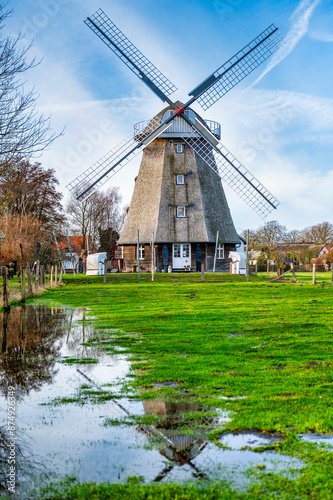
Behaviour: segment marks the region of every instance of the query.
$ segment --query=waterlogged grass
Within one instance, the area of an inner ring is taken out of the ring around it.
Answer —
[[[70,365],[75,364],[96,364],[98,363],[98,359],[94,358],[79,358],[63,357],[60,362],[66,364]]]
[[[82,388],[76,395],[71,397],[56,398],[46,404],[55,406],[64,405],[74,403],[81,405],[92,403],[95,404],[101,404],[111,400],[115,400],[120,398],[120,396],[111,393],[107,391],[86,389],[82,390]]]
[[[265,465],[258,464],[253,470],[249,470],[248,474],[252,479],[252,484],[247,491],[237,491],[231,488],[228,482],[222,482],[210,484],[206,482],[185,485],[169,484],[143,484],[140,478],[135,477],[129,478],[126,484],[106,484],[80,483],[74,478],[70,478],[58,485],[52,485],[45,489],[39,498],[46,499],[61,500],[78,499],[115,500],[119,499],[144,500],[199,500],[203,499],[216,500],[232,500],[236,499],[249,500],[258,500],[259,498],[291,500],[299,499],[332,500],[332,482],[331,473],[333,465],[333,454],[319,449],[312,443],[300,444],[294,435],[290,435],[285,442],[278,443],[274,446],[274,450],[286,454],[297,456],[307,464],[302,474],[297,474],[291,470],[289,475],[269,473],[265,472]],[[273,447],[265,447],[266,450]]]
[[[264,495],[268,498],[331,498],[333,461],[333,454],[310,443],[302,443],[295,434],[307,432],[332,433],[333,423],[332,390],[332,334],[333,288],[329,286],[331,275],[327,272],[327,286],[314,286],[304,283],[270,283],[260,277],[251,277],[248,284],[243,277],[218,274],[206,274],[204,283],[200,282],[200,274],[158,274],[152,284],[150,274],[143,274],[140,279],[135,275],[118,274],[110,276],[106,285],[101,277],[67,277],[60,289],[50,289],[38,300],[47,303],[89,308],[89,315],[96,318],[95,325],[101,329],[101,348],[110,353],[116,352],[118,345],[133,358],[133,373],[126,380],[123,393],[134,388],[144,399],[164,397],[175,401],[184,397],[210,408],[230,411],[231,421],[226,424],[225,432],[253,429],[282,434],[284,441],[275,445],[275,450],[301,458],[307,466],[299,476],[291,477],[266,472],[259,469],[252,471],[253,483],[249,492],[239,493],[214,485],[199,489],[195,486],[125,485],[88,485],[62,486],[62,493],[51,498],[255,498]],[[217,439],[221,431],[216,431],[212,438]]]
[[[150,500],[152,499],[165,500],[231,500],[243,499],[258,500],[256,494],[249,494],[245,495],[230,489],[226,483],[219,483],[211,485],[191,485],[185,486],[170,484],[172,485],[162,485],[158,484],[150,485],[142,485],[140,478],[133,477],[128,480],[127,484],[113,484],[115,485],[103,484],[97,485],[92,483],[76,484],[73,485],[73,479],[69,479],[62,484],[60,488],[46,488],[45,495],[40,498],[56,500],[83,499],[108,500],[121,500],[125,498],[129,498],[133,500]]]

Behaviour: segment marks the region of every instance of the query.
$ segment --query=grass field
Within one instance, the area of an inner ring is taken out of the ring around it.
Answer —
[[[331,271],[327,272],[316,272],[316,284],[320,284],[324,283],[327,284],[332,285],[332,272]],[[297,280],[305,283],[312,284],[312,272],[297,272],[296,275]],[[259,272],[258,276],[265,279],[267,275],[266,272]],[[286,280],[291,280],[293,275],[289,272],[285,277]],[[272,279],[276,277],[276,273],[271,272],[269,275],[269,279]]]
[[[200,283],[200,274],[157,274],[152,284],[150,274],[142,274],[140,279],[134,274],[116,274],[109,276],[107,284],[103,284],[103,277],[66,276],[63,286],[45,291],[35,302],[89,308],[95,325],[103,331],[114,330],[111,336],[132,357],[133,377],[124,384],[124,394],[129,391],[145,392],[145,399],[162,397],[172,400],[187,398],[213,409],[228,410],[233,418],[225,425],[228,432],[252,429],[281,434],[284,440],[272,446],[275,451],[301,458],[306,465],[301,474],[292,478],[277,474],[256,472],[256,478],[247,492],[237,492],[215,486],[142,485],[135,481],[126,485],[74,485],[67,483],[48,492],[48,498],[130,498],[134,499],[153,498],[187,499],[198,498],[289,498],[333,499],[333,453],[298,439],[297,434],[311,432],[332,434],[333,424],[332,383],[332,335],[333,289],[331,285],[331,273],[317,273],[318,286],[310,286],[312,274],[297,275],[299,283],[271,283],[260,276],[252,277],[246,282],[244,277],[206,273],[204,283]],[[115,352],[115,342],[104,343],[103,348],[111,354]],[[211,431],[210,439],[217,439],[224,430]],[[175,387],[154,385],[171,381]]]

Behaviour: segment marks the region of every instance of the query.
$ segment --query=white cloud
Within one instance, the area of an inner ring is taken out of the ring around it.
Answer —
[[[277,65],[285,59],[294,49],[299,42],[307,33],[310,20],[314,10],[321,0],[302,0],[298,6],[290,17],[291,25],[290,29],[285,39],[285,42],[279,50],[274,54],[266,68],[252,85],[253,86],[257,83]]]
[[[226,146],[260,181],[260,182],[280,200],[281,204],[267,220],[277,219],[289,229],[300,228],[331,218],[333,211],[333,199],[331,194],[333,182],[333,162],[327,161],[333,151],[333,99],[319,97],[296,92],[251,89],[244,92],[240,92],[217,106],[217,114],[211,119],[218,119],[218,114],[223,115],[222,141]],[[232,214],[237,228],[256,227],[262,223],[261,219],[227,187],[225,187]]]
[[[317,171],[304,171],[301,163],[297,163],[272,151],[269,157],[269,172],[260,174],[260,180],[273,191],[281,203],[276,211],[272,212],[267,220],[277,220],[289,229],[300,229],[330,218],[333,211],[333,201],[331,193],[331,188],[333,184],[333,169],[327,172]],[[236,227],[248,227],[255,228],[262,224],[262,220],[253,213],[244,203],[240,203],[236,195],[226,188],[227,196]]]
[[[311,36],[311,38],[317,41],[326,42],[331,43],[329,42],[333,42],[333,33],[331,33],[323,31],[313,31],[310,36]]]
[[[208,119],[222,121],[223,142],[282,203],[270,219],[277,219],[289,229],[296,227],[301,228],[329,218],[333,212],[331,189],[333,178],[331,166],[320,159],[320,148],[326,151],[326,159],[331,157],[333,127],[333,100],[296,92],[274,91],[260,91],[253,88],[242,93],[236,89],[202,116]],[[106,63],[105,76],[115,90],[112,95],[126,95],[120,85],[122,73],[113,82],[109,72],[112,65],[129,78],[134,78],[127,69],[117,64],[117,59],[110,53],[103,58],[104,51],[89,33],[84,38],[87,45],[78,51],[74,42],[78,37],[70,31],[59,54],[45,30],[38,34],[34,51],[39,55],[44,55],[44,61],[36,71],[34,80],[41,95],[37,105],[47,115],[52,113],[52,127],[59,132],[66,124],[65,135],[56,141],[50,150],[43,155],[43,166],[55,168],[63,190],[67,196],[66,185],[133,131],[133,124],[156,114],[164,106],[138,81],[133,87],[133,93],[122,99],[100,99],[96,96],[110,95],[106,92],[98,92],[98,82],[90,72],[92,63],[101,53],[99,78],[103,78],[103,70]],[[196,79],[202,65],[187,57],[186,46],[176,48],[177,36],[166,38],[158,36],[158,27],[152,32],[148,22],[142,15],[137,20],[135,10],[131,11],[128,19],[128,8],[118,5],[116,22],[132,37],[129,26],[143,26],[133,37],[133,41],[181,88],[187,89],[189,78]],[[283,56],[288,55],[307,31],[310,18],[320,0],[301,1],[291,19],[289,50]],[[262,220],[236,196],[226,188],[236,227],[257,227]],[[139,155],[111,180],[109,184],[119,186],[125,202],[129,203],[140,162]],[[82,2],[93,11],[95,7],[92,0]],[[193,68],[189,77],[187,73],[192,62]],[[85,14],[80,11],[80,23]],[[186,60],[186,64],[178,64],[181,59]],[[106,122],[110,125],[106,129],[102,125]],[[102,0],[102,5],[113,2]],[[63,30],[58,38],[65,35]],[[176,97],[183,97],[179,92]]]

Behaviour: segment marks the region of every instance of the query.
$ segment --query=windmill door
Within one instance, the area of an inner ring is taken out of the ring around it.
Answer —
[[[183,243],[185,244],[174,244],[173,247],[173,269],[190,269],[191,263],[191,245],[187,243]]]

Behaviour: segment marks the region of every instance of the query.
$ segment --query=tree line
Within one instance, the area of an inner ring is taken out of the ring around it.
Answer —
[[[41,263],[55,263],[57,257],[53,234],[65,235],[67,230],[72,234],[81,235],[83,248],[88,234],[95,249],[101,248],[110,250],[117,238],[124,220],[124,211],[121,207],[121,199],[118,188],[112,188],[103,193],[96,193],[82,204],[72,199],[63,207],[63,196],[58,190],[59,183],[53,169],[46,168],[34,160],[46,149],[49,148],[60,134],[55,134],[50,128],[50,117],[46,117],[38,112],[37,105],[38,95],[34,89],[26,90],[25,76],[28,70],[32,71],[41,62],[28,59],[30,46],[22,47],[22,34],[15,37],[3,35],[6,21],[12,13],[3,2],[0,6],[0,227],[6,238],[0,240],[2,257],[4,262],[14,261],[21,264],[35,261],[38,250]]]
[[[32,264],[38,257],[42,264],[55,264],[59,258],[54,236],[55,234],[62,250],[62,259],[68,252],[66,234],[81,236],[81,251],[86,250],[87,236],[89,236],[90,251],[107,251],[111,258],[113,247],[117,240],[125,218],[125,211],[121,205],[121,198],[118,188],[114,187],[104,192],[97,192],[83,202],[79,202],[73,197],[63,206],[62,201],[63,195],[58,190],[59,183],[55,175],[55,170],[43,168],[40,163],[33,163],[19,158],[13,158],[7,165],[0,175],[0,227],[6,237],[1,246],[1,257],[3,263],[15,262],[20,265],[28,262]]]
[[[249,230],[249,251],[260,253],[257,259],[258,264],[269,264],[269,262],[273,262],[277,265],[278,269],[282,268],[286,261],[291,260],[295,263],[305,265],[315,260],[316,263],[330,266],[333,261],[333,224],[326,221],[307,227],[301,230],[294,230],[288,231],[286,227],[282,225],[277,221],[270,221],[256,229]],[[318,257],[318,254],[324,245],[328,252]],[[248,232],[243,232],[242,236],[245,240]]]
[[[38,94],[33,90],[26,90],[25,74],[40,63],[34,59],[28,60],[29,46],[22,48],[22,36],[13,37],[4,35],[5,20],[12,14],[3,3],[0,7],[0,227],[6,238],[0,240],[1,254],[4,262],[14,261],[19,264],[32,263],[37,259],[37,252],[42,264],[54,264],[58,258],[53,234],[64,236],[67,231],[72,235],[80,236],[82,249],[86,248],[87,235],[95,250],[108,251],[109,258],[125,221],[126,209],[122,207],[119,189],[114,187],[105,192],[96,192],[83,202],[79,202],[73,197],[63,207],[63,196],[58,190],[59,183],[53,169],[43,167],[36,159],[44,150],[51,146],[59,135],[52,132],[49,117],[45,117],[37,111]],[[302,262],[311,260],[309,245],[295,247],[302,242],[333,247],[333,225],[328,222],[323,222],[304,229],[289,231],[275,220],[250,232],[249,249],[261,251],[261,260],[268,262],[273,259],[280,266],[286,256]],[[333,251],[329,251],[328,261],[333,261]],[[66,253],[66,242],[62,247]]]

